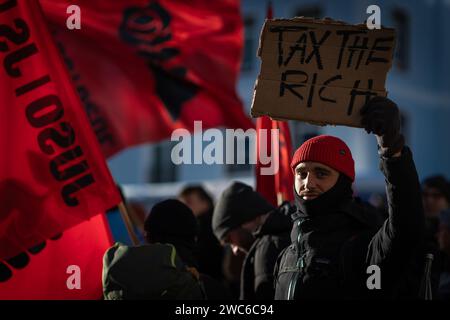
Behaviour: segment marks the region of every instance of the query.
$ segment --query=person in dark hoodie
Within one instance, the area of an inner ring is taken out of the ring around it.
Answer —
[[[291,235],[292,242],[279,257],[276,269],[276,299],[350,299],[373,298],[416,298],[423,297],[428,286],[422,285],[425,261],[424,252],[424,214],[420,194],[420,186],[411,151],[404,143],[404,138],[400,131],[400,115],[397,105],[387,98],[377,97],[372,99],[361,109],[362,125],[368,133],[374,133],[377,139],[381,170],[385,176],[389,215],[382,225],[377,224],[377,213],[353,200],[352,186],[355,176],[354,162],[350,149],[340,138],[326,135],[318,136],[307,141],[295,152],[291,164],[295,176],[294,191],[298,211],[293,215],[294,223]]]
[[[235,182],[224,191],[216,205],[213,215],[212,227],[215,235],[223,245],[229,244],[236,255],[239,250],[247,254],[243,264],[241,275],[241,281],[240,300],[271,300],[275,297],[273,272],[276,260],[279,254],[289,243],[289,233],[292,225],[289,216],[290,205],[286,203],[278,208],[275,208],[249,186],[239,182]]]

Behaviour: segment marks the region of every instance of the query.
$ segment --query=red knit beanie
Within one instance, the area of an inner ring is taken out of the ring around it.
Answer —
[[[328,166],[336,170],[350,178],[353,183],[355,176],[354,161],[350,150],[346,144],[340,139],[336,137],[327,135],[321,135],[310,139],[303,143],[296,151],[291,162],[291,167],[294,172],[297,165],[302,162],[309,161],[318,162]]]

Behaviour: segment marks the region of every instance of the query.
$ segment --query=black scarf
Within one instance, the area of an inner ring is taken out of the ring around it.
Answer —
[[[313,218],[318,216],[331,214],[336,212],[342,205],[352,200],[353,191],[351,187],[352,183],[350,179],[344,175],[340,174],[336,183],[333,187],[316,198],[311,200],[303,200],[297,193],[294,185],[294,194],[296,205],[300,215]]]

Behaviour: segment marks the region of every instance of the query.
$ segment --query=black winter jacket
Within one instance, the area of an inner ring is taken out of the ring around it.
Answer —
[[[256,239],[249,251],[244,261],[241,276],[241,285],[240,300],[273,300],[275,292],[273,272],[276,260],[281,251],[290,244],[290,239],[289,235],[292,228],[292,223],[290,218],[290,214],[295,207],[287,203],[271,211],[263,224],[254,234]]]
[[[312,219],[303,219],[300,214],[294,215],[295,220],[292,235],[292,243],[283,253],[278,261],[276,272],[276,299],[354,298],[391,298],[404,297],[417,298],[423,271],[424,217],[417,174],[410,149],[405,146],[399,158],[380,159],[380,167],[386,179],[386,187],[389,215],[381,226],[377,222],[377,214],[367,207],[353,200],[343,202],[331,213]],[[367,272],[367,268],[372,265],[379,266],[381,278],[381,289],[368,289],[367,282],[373,271]]]

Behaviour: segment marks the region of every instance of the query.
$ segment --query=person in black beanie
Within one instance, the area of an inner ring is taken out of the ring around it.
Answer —
[[[102,279],[104,298],[108,300],[113,299],[133,300],[137,299],[164,300],[187,300],[220,299],[227,298],[223,294],[223,288],[207,277],[197,273],[197,262],[195,257],[197,230],[196,221],[190,209],[177,200],[167,200],[157,204],[153,207],[144,224],[147,244],[136,246],[128,246],[120,243],[116,243],[106,251],[103,260],[103,268]]]
[[[388,218],[380,225],[377,212],[353,199],[352,184],[355,178],[354,161],[349,147],[340,138],[324,135],[307,140],[295,153],[291,165],[294,175],[294,195],[298,211],[292,215],[294,222],[291,235],[292,242],[278,258],[276,270],[276,299],[298,300],[311,299],[420,298],[429,297],[430,277],[423,277],[425,261],[424,214],[420,193],[420,185],[410,149],[404,145],[405,141],[400,129],[400,113],[396,104],[387,98],[374,97],[361,110],[361,126],[369,133],[374,133],[377,140],[380,159],[380,168],[385,176],[389,213]]]
[[[289,216],[290,205],[286,203],[276,209],[249,186],[239,182],[233,182],[222,194],[214,209],[212,224],[214,234],[223,245],[229,244],[236,255],[240,250],[246,254],[241,274],[241,281],[240,300],[272,300],[274,296],[273,272],[276,260],[279,254],[289,243],[289,233],[292,225]]]
[[[179,200],[169,199],[156,204],[146,219],[144,224],[145,236],[148,243],[167,243],[174,246],[178,255],[185,264],[192,272],[197,273],[205,288],[205,292],[208,300],[229,299],[231,295],[226,288],[220,282],[205,274],[198,273],[198,246],[197,239],[199,230],[197,221],[191,209]]]
[[[144,225],[145,237],[148,243],[169,243],[175,246],[178,254],[185,263],[191,267],[198,268],[197,260],[196,256],[198,227],[192,212],[188,207],[178,200],[170,199],[158,203],[154,205],[149,214],[145,220]]]
[[[218,281],[207,275],[198,272],[197,247],[198,225],[191,209],[178,200],[171,199],[155,204],[144,223],[145,237],[148,243],[140,246],[129,246],[119,243],[115,244],[104,253],[102,280],[104,298],[108,300],[116,300],[120,299],[129,300],[141,299],[162,300],[226,300],[231,299],[231,295],[227,288]]]

